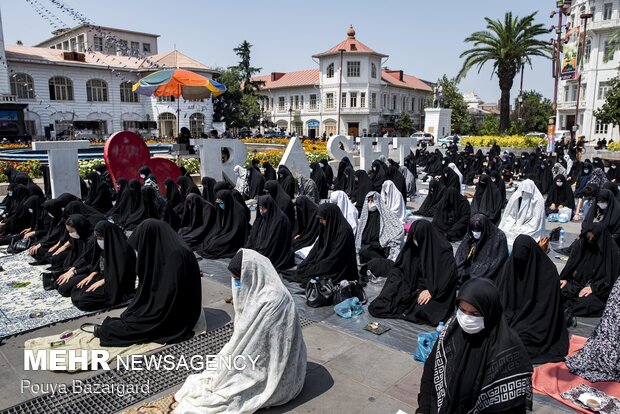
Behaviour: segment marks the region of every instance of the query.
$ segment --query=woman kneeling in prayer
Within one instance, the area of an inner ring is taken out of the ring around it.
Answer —
[[[88,268],[89,275],[80,281],[73,289],[71,293],[72,302],[79,309],[85,311],[92,311],[116,305],[130,299],[135,294],[135,282],[136,278],[135,269],[136,263],[134,251],[127,242],[124,232],[116,225],[104,220],[99,222],[95,227],[95,234],[97,246],[93,251],[92,260]]]
[[[506,238],[505,234],[494,225],[487,216],[480,214],[476,214],[471,217],[469,224],[469,230],[456,252],[455,257],[460,285],[470,279],[479,278],[494,278],[501,269],[508,257],[508,252]]]
[[[462,240],[467,231],[471,213],[470,204],[465,197],[461,195],[457,189],[451,187],[446,190],[444,197],[435,210],[432,223],[435,228],[446,237],[449,242],[453,242]]]
[[[563,312],[562,297],[558,282],[559,276],[555,265],[547,255],[531,237],[525,235],[521,235],[516,238],[511,255],[501,271],[495,281],[500,293],[504,310],[504,315],[510,327],[516,331],[526,348],[532,362],[537,364],[542,363],[563,361],[568,352],[569,339]]]
[[[531,380],[533,369],[526,350],[517,334],[509,326],[504,317],[499,292],[490,279],[471,279],[463,285],[456,300],[457,312],[447,322],[425,364],[418,396],[419,407],[416,412],[422,414],[439,413],[524,413],[532,407],[532,385]]]
[[[584,226],[579,239],[573,244],[569,259],[560,275],[560,283],[566,309],[569,326],[572,325],[572,315],[583,316],[600,316],[604,308],[612,288],[620,272],[620,250],[606,229],[604,223],[592,223]]]
[[[70,238],[69,243],[69,253],[62,264],[61,276],[56,280],[55,287],[62,296],[69,297],[73,288],[85,278],[88,276],[90,262],[96,243],[93,234],[93,229],[86,217],[80,214],[72,214],[67,219],[65,223],[66,230]]]
[[[538,242],[542,238],[545,227],[546,216],[545,215],[545,201],[541,193],[532,180],[528,179],[521,183],[510,199],[503,214],[499,227],[506,235],[509,248],[511,248],[516,237],[521,234],[528,235]]]
[[[380,194],[374,191],[368,193],[366,197],[366,201],[363,206],[357,229],[355,241],[356,249],[358,256],[358,262],[363,264],[369,262],[374,259],[387,259],[394,263],[400,252],[404,237],[404,228],[399,218],[383,203]]]
[[[200,374],[190,375],[174,397],[179,403],[174,412],[178,414],[211,413],[231,413],[240,414],[253,413],[260,409],[282,405],[294,399],[302,390],[306,373],[307,355],[301,326],[294,301],[290,293],[282,283],[276,271],[268,259],[251,250],[241,249],[232,260],[228,268],[232,275],[233,302],[235,310],[233,336],[217,355],[219,359],[243,357],[248,365],[244,370],[229,369],[207,370]],[[251,359],[256,361],[255,368],[251,364]]]
[[[572,188],[566,179],[562,174],[555,177],[555,183],[551,187],[545,203],[545,214],[548,215],[552,213],[557,213],[561,208],[565,207],[575,211],[575,200]]]
[[[184,243],[179,235],[166,223],[155,219],[147,219],[139,225],[129,238],[128,243],[137,253],[136,264],[136,271],[139,281],[138,290],[134,298],[120,317],[107,317],[95,333],[100,339],[101,346],[125,346],[150,342],[165,343],[179,342],[194,336],[194,328],[203,312],[201,304],[201,287],[199,266],[192,250]]]
[[[384,318],[396,318],[408,320],[417,323],[425,323],[435,326],[440,322],[446,320],[453,311],[454,301],[457,285],[457,272],[451,244],[427,220],[417,220],[412,225],[407,240],[399,256],[391,270],[380,294],[368,307],[369,313],[375,317]]]

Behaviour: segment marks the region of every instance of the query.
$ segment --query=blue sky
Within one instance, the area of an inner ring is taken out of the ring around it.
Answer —
[[[463,40],[470,34],[485,27],[484,17],[499,18],[509,10],[520,17],[538,10],[537,21],[548,27],[552,22],[548,15],[555,2],[550,0],[460,0],[423,0],[373,1],[315,0],[311,1],[279,0],[248,1],[244,0],[213,1],[209,0],[108,0],[88,1],[66,0],[66,4],[73,6],[99,25],[123,28],[160,34],[159,51],[177,49],[210,66],[226,67],[237,63],[232,49],[245,39],[253,44],[253,65],[264,69],[261,73],[317,68],[310,55],[326,50],[344,39],[349,24],[353,24],[359,40],[375,50],[391,56],[385,65],[392,69],[399,69],[423,79],[433,81],[445,73],[452,78],[460,70],[462,62],[458,55],[468,47]],[[48,37],[53,29],[48,22],[40,17],[26,0],[0,0],[5,42],[12,45],[19,39],[26,45],[32,45]],[[458,85],[462,92],[474,91],[485,101],[496,102],[500,95],[496,77],[492,78],[489,66],[479,74],[474,70]],[[534,59],[532,69],[525,68],[524,89],[534,89],[551,98],[553,89],[550,60]],[[54,7],[49,0],[38,0],[71,27],[78,24]],[[517,76],[510,100],[518,94],[519,80]],[[544,40],[552,38],[550,33]]]

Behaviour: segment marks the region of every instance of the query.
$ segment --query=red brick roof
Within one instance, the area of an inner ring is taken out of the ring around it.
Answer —
[[[372,54],[381,57],[385,57],[389,56],[377,52],[372,49],[355,38],[355,31],[351,25],[347,32],[347,39],[346,39],[333,47],[322,53],[316,54],[312,57],[320,57],[335,54],[339,54],[340,50],[344,50],[344,52],[349,53],[361,53]]]
[[[266,83],[260,88],[263,89],[288,88],[318,85],[319,81],[319,69],[311,69],[307,70],[284,73],[275,73],[268,75],[255,76],[251,80],[258,81],[263,81]]]
[[[400,79],[400,75],[401,71],[386,70],[382,70],[382,80],[393,86],[411,89],[421,90],[423,91],[432,92],[432,88],[424,82],[413,76],[402,73],[402,80]]]

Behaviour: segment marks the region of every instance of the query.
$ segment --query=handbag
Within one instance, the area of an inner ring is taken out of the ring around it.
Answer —
[[[414,354],[414,360],[422,362],[426,362],[426,361],[432,350],[438,338],[436,332],[423,332],[418,335],[418,346]]]
[[[555,242],[559,241],[560,235],[562,228],[560,225],[559,227],[557,227],[552,230],[551,231],[549,235],[549,241],[554,242]]]
[[[85,323],[80,326],[80,330],[87,333],[92,333],[95,337],[99,338],[99,330],[101,326],[100,324],[90,323]],[[89,328],[92,327],[92,331],[87,329],[85,328]]]
[[[306,296],[306,304],[311,307],[315,308],[332,305],[334,300],[335,288],[330,278],[313,277],[306,286],[305,294]]]
[[[364,289],[359,282],[355,281],[351,281],[343,280],[340,284],[335,287],[336,289],[334,296],[333,303],[338,304],[347,299],[355,297],[358,298],[361,304],[367,304],[367,296]]]
[[[31,242],[31,238],[25,239],[21,237],[14,237],[11,241],[7,249],[7,253],[12,254],[20,253],[28,249],[29,249]]]

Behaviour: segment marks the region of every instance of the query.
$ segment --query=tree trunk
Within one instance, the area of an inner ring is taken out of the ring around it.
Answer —
[[[499,126],[500,134],[504,134],[508,129],[510,125],[510,88],[506,89],[501,89],[500,110],[500,124]]]

